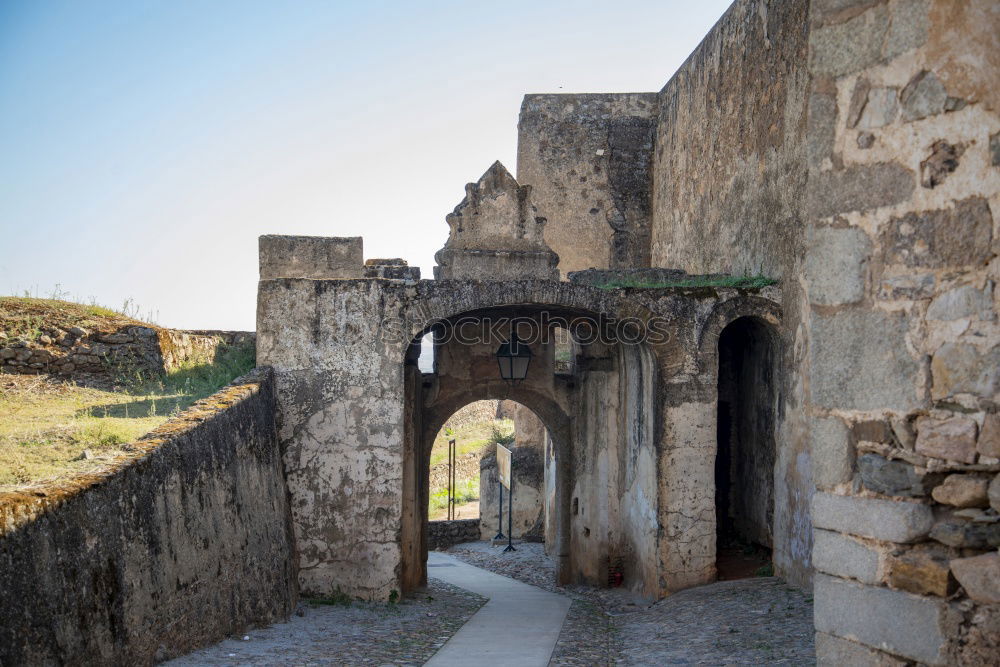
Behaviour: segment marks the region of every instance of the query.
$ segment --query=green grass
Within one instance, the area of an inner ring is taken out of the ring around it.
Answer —
[[[456,505],[462,505],[479,499],[479,490],[480,478],[478,475],[470,479],[456,480],[456,496],[455,494]],[[432,515],[448,509],[448,494],[447,489],[440,489],[430,494],[429,510]]]
[[[754,276],[695,276],[674,281],[646,281],[637,279],[614,280],[597,286],[603,289],[647,289],[711,287],[726,288],[759,289],[776,284],[777,280],[759,274]]]
[[[188,362],[164,377],[146,378],[135,372],[121,371],[126,381],[122,390],[114,391],[76,385],[50,376],[0,375],[0,492],[23,486],[57,480],[77,473],[97,470],[129,450],[129,444],[200,399],[205,398],[255,366],[253,345],[220,347],[213,359]],[[81,458],[85,449],[91,458]]]

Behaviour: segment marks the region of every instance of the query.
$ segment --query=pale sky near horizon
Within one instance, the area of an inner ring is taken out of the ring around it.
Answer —
[[[496,158],[515,172],[517,114],[524,93],[658,91],[727,8],[729,0],[584,2],[317,2],[78,0],[5,0],[0,13],[0,294],[65,297],[119,308],[127,298],[162,326],[254,330],[259,234],[364,236],[365,257],[403,257],[432,278],[433,254],[447,239],[445,216],[463,198],[465,182],[475,181]]]

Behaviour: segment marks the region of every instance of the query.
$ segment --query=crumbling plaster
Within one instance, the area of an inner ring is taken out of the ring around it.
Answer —
[[[600,524],[586,525],[575,516],[556,538],[561,579],[606,584],[610,559],[626,558],[630,585],[651,598],[713,578],[714,514],[701,509],[712,497],[713,479],[707,478],[704,494],[691,472],[712,469],[715,440],[713,413],[700,418],[704,427],[693,434],[678,434],[690,417],[684,410],[671,414],[668,403],[686,403],[691,389],[709,406],[713,389],[698,383],[700,331],[720,302],[746,302],[732,312],[760,312],[757,302],[766,302],[773,313],[779,292],[771,287],[756,295],[733,289],[608,290],[556,281],[515,282],[352,280],[318,281],[299,279],[261,281],[258,325],[259,359],[275,368],[282,440],[300,560],[299,583],[306,594],[338,590],[375,600],[407,588],[427,575],[422,566],[404,562],[427,549],[422,524],[426,510],[424,471],[406,461],[414,428],[405,417],[419,411],[420,447],[424,449],[452,412],[475,399],[510,398],[531,408],[546,425],[554,444],[557,517],[571,510],[571,490],[586,516],[600,516]],[[632,362],[581,364],[578,379],[554,375],[551,350],[535,350],[538,362],[528,382],[511,389],[498,378],[492,346],[468,346],[439,355],[439,374],[418,384],[403,371],[409,344],[431,329],[464,314],[529,314],[541,311],[572,316],[600,313],[647,322],[655,316],[668,324],[669,336]],[[583,416],[592,413],[578,389],[609,373],[615,377],[591,394],[603,405],[619,409],[622,401],[631,407],[622,417],[584,427]],[[653,407],[654,416],[642,432],[627,433],[637,416]],[[621,396],[618,387],[622,370],[640,375]],[[691,567],[684,549],[704,554],[705,561]],[[655,527],[654,517],[667,528],[665,534]],[[405,407],[419,398],[421,409]]]

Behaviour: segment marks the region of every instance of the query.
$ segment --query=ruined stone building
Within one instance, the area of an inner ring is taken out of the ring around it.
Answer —
[[[650,599],[715,580],[718,542],[730,533],[770,549],[777,576],[814,591],[818,657],[821,664],[996,664],[1000,649],[1000,291],[1000,3],[990,0],[737,0],[658,93],[527,94],[520,109],[516,176],[498,163],[486,170],[447,219],[449,235],[430,280],[400,260],[365,260],[361,238],[261,237],[257,362],[272,369],[273,412],[288,495],[270,510],[288,524],[290,586],[302,594],[344,593],[374,600],[419,587],[426,579],[429,449],[437,431],[456,410],[479,399],[511,399],[535,414],[547,433],[541,484],[545,540],[561,581],[606,585],[610,569],[621,573],[623,585]],[[498,374],[496,347],[515,332],[527,342],[533,355],[525,381],[511,385]],[[556,366],[553,339],[536,335],[564,328],[574,340],[570,365]],[[434,334],[434,373],[422,373],[417,364],[425,335]]]

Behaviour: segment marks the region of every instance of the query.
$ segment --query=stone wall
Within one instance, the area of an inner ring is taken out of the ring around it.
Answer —
[[[543,504],[544,474],[543,452],[540,448],[526,447],[514,447],[512,451],[512,467],[514,504],[511,518],[512,536],[535,541],[544,541],[544,508]],[[498,532],[499,479],[495,451],[482,457],[480,469],[480,506],[479,533],[482,539],[492,539]],[[504,488],[503,533],[507,536],[510,493]]]
[[[821,664],[917,662],[975,664],[994,659],[998,648],[996,507],[990,507],[989,484],[1000,468],[994,443],[1000,364],[1000,332],[997,328],[997,208],[1000,204],[1000,109],[996,73],[1000,68],[1000,15],[995,2],[936,0],[799,0],[783,3],[737,0],[661,93],[654,171],[652,264],[705,272],[763,273],[782,280],[781,360],[777,365],[774,557],[778,572],[803,585],[815,565],[817,647]],[[676,420],[691,419],[691,405]]]
[[[0,493],[0,634],[0,661],[4,664],[150,664],[242,632],[247,626],[266,624],[287,616],[295,604],[294,558],[285,485],[275,430],[272,380],[268,370],[257,369],[135,442],[134,453],[105,473],[82,476],[42,491]]]
[[[1000,169],[995,140],[1000,132],[1000,12],[995,1],[895,0],[888,2],[813,2],[809,43],[810,89],[805,261],[798,283],[807,303],[801,337],[813,452],[815,549],[817,646],[821,664],[835,664],[845,655],[875,655],[873,651],[930,664],[986,664],[999,654],[1000,519],[996,498],[991,509],[987,486],[1000,469],[996,413],[1000,389],[1000,330],[997,323],[998,240]]]
[[[42,325],[38,336],[31,338],[4,339],[0,348],[0,372],[27,374],[53,373],[68,377],[86,377],[90,380],[114,384],[134,377],[136,373],[158,375],[177,368],[187,362],[210,363],[221,345],[253,345],[255,333],[226,331],[187,331],[148,326],[131,326],[91,329],[76,326],[63,329],[56,326]]]
[[[441,521],[428,521],[428,548],[432,550],[444,550],[456,544],[480,540],[479,519],[465,519],[463,520]]]
[[[559,268],[562,273],[590,268],[649,265],[651,163],[657,108],[657,93],[629,94],[560,94],[526,95],[522,104],[519,121],[517,178],[520,183],[531,185],[534,204],[547,219],[544,239],[559,256]]]
[[[809,500],[812,490],[809,442],[803,403],[801,321],[802,292],[797,280],[803,244],[801,204],[806,186],[808,71],[808,0],[791,0],[779,3],[760,0],[737,0],[661,91],[653,171],[652,266],[682,269],[692,273],[764,274],[782,281],[782,317],[775,394],[779,402],[774,477],[773,559],[778,573],[799,585],[808,585],[811,578]],[[707,427],[715,430],[717,405],[713,394],[703,403],[691,403],[679,419],[688,423],[697,413],[706,413]]]

